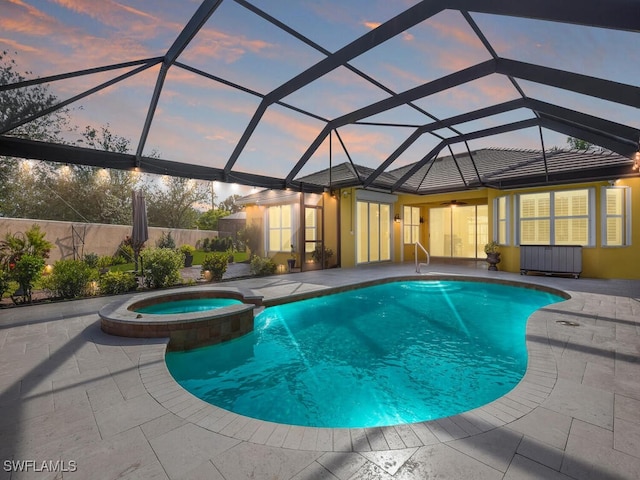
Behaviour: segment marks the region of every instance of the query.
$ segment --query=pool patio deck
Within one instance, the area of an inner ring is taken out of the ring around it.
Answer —
[[[635,479],[640,478],[640,281],[579,279],[487,272],[485,265],[474,267],[435,263],[423,270],[426,279],[436,274],[477,276],[553,287],[569,293],[572,299],[537,310],[528,321],[527,338],[530,360],[525,378],[511,393],[480,409],[434,422],[373,429],[317,429],[280,425],[241,417],[210,406],[182,390],[169,375],[163,361],[165,339],[133,339],[109,336],[100,330],[97,310],[117,298],[108,297],[0,310],[0,480],[29,478],[154,479],[396,479]],[[386,277],[413,275],[413,266],[408,263],[319,271],[231,281],[224,284],[252,289],[269,299]],[[28,472],[11,472],[7,461],[34,461]],[[57,461],[70,472],[43,472],[42,462]],[[579,326],[567,326],[557,321],[578,322]]]

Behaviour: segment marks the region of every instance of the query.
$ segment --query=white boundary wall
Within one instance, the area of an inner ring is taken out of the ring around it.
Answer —
[[[79,259],[85,253],[95,253],[101,256],[106,255],[114,255],[118,247],[124,238],[132,234],[132,226],[41,220],[0,217],[0,239],[4,239],[6,233],[26,232],[34,224],[40,225],[41,230],[46,233],[45,239],[53,244],[48,262],[52,262],[62,259],[72,259],[74,255],[74,245]],[[177,247],[184,244],[195,246],[198,240],[218,237],[218,231],[213,231],[163,228],[159,227],[149,227],[149,239],[145,246],[155,246],[163,233],[167,234],[170,232],[175,241]]]

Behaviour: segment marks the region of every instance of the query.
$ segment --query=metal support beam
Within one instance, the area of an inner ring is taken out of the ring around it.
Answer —
[[[587,95],[609,101],[634,107],[640,108],[640,87],[620,83],[557,69],[527,63],[508,59],[501,58],[496,61],[495,72],[502,74]]]
[[[141,66],[135,69],[118,76],[110,80],[88,90],[68,99],[41,111],[26,118],[5,126],[0,127],[0,136],[12,130],[67,106],[79,100],[128,78],[137,74],[159,63],[159,60],[153,60],[148,63]]]
[[[221,4],[223,0],[203,0],[199,7],[165,54],[164,59],[165,65],[170,66],[173,64],[195,36],[206,23],[210,17]]]
[[[139,60],[86,69],[54,75],[27,80],[19,82],[2,85],[0,85],[0,92],[37,85],[88,75],[140,65],[160,63],[163,59],[161,56]]]
[[[562,121],[578,125],[588,130],[592,130],[604,136],[608,136],[620,141],[627,142],[633,146],[634,140],[640,136],[640,130],[629,126],[583,113],[545,102],[532,98],[528,98],[525,103],[526,107],[531,109],[537,113],[541,113],[545,114],[549,117],[555,117]]]
[[[517,99],[477,110],[425,125],[414,132],[366,179],[364,186],[366,187],[372,184],[378,176],[382,173],[423,134],[458,124],[467,122],[525,107],[526,103],[524,99]]]
[[[419,161],[414,164],[391,188],[392,192],[397,190],[405,184],[407,180],[428,163],[433,161],[437,156],[440,151],[447,145],[446,141],[442,141],[428,153]]]
[[[598,145],[624,156],[631,158],[636,154],[636,147],[630,142],[623,142],[603,135],[595,131],[586,129],[581,126],[565,122],[557,118],[549,116],[541,113],[539,121],[540,126],[570,136],[579,138],[593,144]]]
[[[48,143],[14,137],[0,136],[0,156],[30,159],[122,170],[132,170],[136,167],[138,160],[133,154],[127,154],[74,146]],[[286,185],[283,179],[243,172],[232,172],[227,175],[222,169],[144,157],[139,162],[138,171],[145,173],[174,176],[211,181],[217,180],[221,181],[226,180],[250,186],[275,189],[285,189]],[[322,193],[322,186],[306,184],[294,181],[289,185],[302,191],[312,193]]]
[[[473,132],[444,140],[426,156],[418,162],[399,179],[392,187],[392,191],[398,190],[407,180],[435,156],[444,147],[452,144],[499,134],[531,127],[538,125],[539,119],[535,118],[512,123]]]
[[[496,0],[446,0],[446,8],[475,12],[526,18],[605,28],[640,32],[640,18],[637,0],[608,0],[604,2],[592,1],[586,2],[579,0],[564,0],[560,3],[556,0],[538,0],[529,2]]]
[[[166,53],[163,59],[163,64],[157,78],[155,87],[138,144],[136,152],[136,159],[139,164],[144,149],[159,100],[160,95],[169,69],[176,61],[178,57],[184,50],[199,31],[222,2],[222,0],[204,0],[200,5]]]

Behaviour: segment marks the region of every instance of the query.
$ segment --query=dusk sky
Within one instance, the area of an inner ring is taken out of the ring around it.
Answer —
[[[0,0],[0,49],[9,51],[22,70],[43,76],[163,55],[199,6],[198,0],[33,0]],[[223,168],[261,99],[172,66],[169,71],[144,152],[159,151],[162,158]],[[322,59],[323,55],[233,1],[225,0],[179,58],[180,62],[265,94]],[[499,56],[590,75],[636,86],[640,84],[640,34],[538,21],[471,13]],[[492,58],[459,11],[445,11],[353,60],[351,64],[397,93]],[[407,0],[253,0],[254,5],[333,52],[418,2]],[[322,128],[325,123],[276,105],[269,108],[234,169],[284,178]],[[80,127],[110,125],[111,130],[138,143],[159,68],[153,68],[73,104],[73,122]],[[389,96],[342,66],[282,100],[329,120]],[[495,74],[414,103],[440,119],[520,97],[506,77]],[[338,129],[355,164],[375,167],[412,133],[413,128],[354,125]],[[523,81],[518,82],[528,96],[640,128],[640,116],[636,109]],[[470,142],[471,150],[484,147],[541,148],[537,127]],[[49,88],[62,100],[123,73],[127,69],[51,83]],[[417,111],[405,105],[366,120],[419,125],[432,121]],[[440,142],[436,137],[426,135],[394,163],[391,169],[417,161]],[[464,133],[534,116],[524,109],[458,127]],[[299,174],[303,175],[328,167],[328,140]],[[566,137],[544,129],[545,147],[566,147]],[[348,161],[337,139],[333,136],[333,164]],[[453,152],[464,151],[464,145],[458,144]],[[444,137],[454,136],[451,131],[442,131]]]

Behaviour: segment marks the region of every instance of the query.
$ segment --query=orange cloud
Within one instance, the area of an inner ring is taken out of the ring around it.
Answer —
[[[376,22],[364,21],[361,23],[366,27],[370,29],[374,29],[380,26],[381,24],[380,22]]]
[[[0,43],[6,46],[8,50],[11,50],[31,53],[38,52],[38,49],[28,45],[5,38],[0,37]]]

